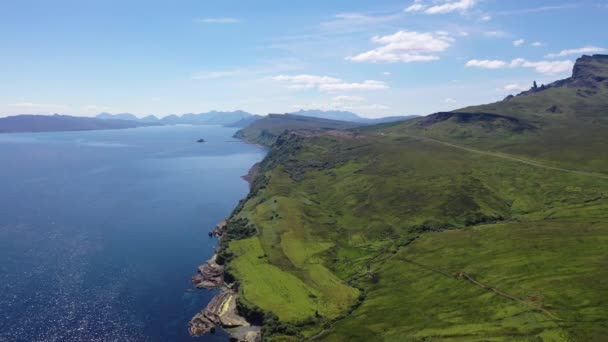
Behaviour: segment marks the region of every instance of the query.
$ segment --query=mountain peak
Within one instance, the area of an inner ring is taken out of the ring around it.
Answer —
[[[585,55],[578,59],[575,64],[573,71],[573,78],[588,77],[608,77],[608,55],[601,55],[597,54],[592,56]]]

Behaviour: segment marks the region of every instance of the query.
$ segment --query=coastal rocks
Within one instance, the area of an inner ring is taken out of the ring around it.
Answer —
[[[242,317],[237,313],[237,300],[238,296],[233,290],[227,290],[214,297],[204,310],[192,318],[189,324],[189,331],[192,336],[201,336],[209,333],[213,333],[218,326],[227,329],[231,334],[232,338],[238,341],[249,342],[255,342],[260,341],[261,331],[258,327],[253,327]]]
[[[192,282],[196,284],[197,288],[206,289],[220,289],[221,292],[213,298],[204,310],[193,317],[189,323],[189,329],[190,335],[195,337],[202,336],[209,333],[214,333],[217,328],[223,328],[231,335],[231,341],[244,342],[260,342],[262,338],[261,326],[253,326],[243,317],[239,315],[237,306],[238,294],[224,283],[224,266],[217,264],[217,253],[213,257],[204,264],[198,267],[198,273],[192,277]],[[225,220],[216,225],[215,229],[209,233],[215,236],[220,240],[224,234],[227,226],[227,221]]]
[[[225,232],[227,224],[227,221],[225,220],[216,225],[216,226],[212,232],[213,236],[214,235],[220,240]]]
[[[198,273],[192,277],[192,281],[198,288],[205,289],[213,289],[220,288],[225,285],[224,280],[224,266],[217,264],[217,253],[213,257],[204,264],[198,267]],[[227,223],[226,219],[216,225],[215,229],[209,232],[209,236],[216,236],[219,240],[224,233]]]
[[[230,334],[232,339],[241,342],[261,342],[261,327],[255,326],[250,326],[248,327],[241,327],[234,329],[230,329]]]
[[[260,168],[260,163],[257,163],[253,165],[248,172],[247,175],[242,176],[241,178],[249,183],[250,187],[252,186],[253,182],[257,176],[259,172]]]
[[[220,265],[216,262],[217,255],[214,255],[211,259],[204,264],[198,267],[199,273],[192,277],[192,282],[195,283],[198,288],[209,289],[221,288],[224,284],[224,267]]]

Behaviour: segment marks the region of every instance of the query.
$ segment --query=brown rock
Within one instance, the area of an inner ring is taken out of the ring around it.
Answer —
[[[193,317],[189,324],[189,331],[192,336],[201,336],[208,333],[213,332],[216,327],[220,326],[224,328],[229,328],[250,327],[249,323],[237,313],[237,308],[236,304],[237,298],[237,294],[233,291],[229,290],[221,293],[212,299],[205,309],[200,313]],[[250,340],[241,340],[245,342]],[[250,334],[252,338],[254,334]]]

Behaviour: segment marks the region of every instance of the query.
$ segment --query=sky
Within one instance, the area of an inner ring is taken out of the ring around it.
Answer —
[[[495,101],[529,88],[533,82],[547,83],[570,76],[574,60],[584,54],[608,53],[608,0],[404,0],[289,0],[129,0],[5,0],[0,3],[0,116],[19,114],[63,114],[93,116],[101,112],[166,115],[199,112],[242,110],[259,114],[292,112],[302,109],[347,110],[369,117],[396,115],[421,115]]]

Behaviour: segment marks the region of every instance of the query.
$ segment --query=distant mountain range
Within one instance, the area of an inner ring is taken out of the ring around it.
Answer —
[[[346,111],[333,111],[311,110],[301,110],[297,112],[289,113],[294,115],[311,117],[335,120],[371,124],[375,124],[388,123],[409,120],[417,117],[416,115],[402,116],[393,116],[371,119],[362,117],[352,112]]]
[[[167,124],[171,125],[176,124],[209,125],[231,125],[245,119],[249,119],[256,116],[252,114],[241,110],[229,112],[214,111],[196,114],[191,113],[180,115],[173,114],[160,118],[154,115],[149,115],[141,119],[134,115],[129,113],[116,114],[102,113],[96,116],[96,118],[106,120],[110,119],[115,120],[127,120],[151,123]]]
[[[55,114],[53,115],[20,115],[0,118],[0,133],[38,132],[74,131],[98,130],[135,128],[137,127],[159,125],[157,124],[134,121],[126,120],[118,120],[112,119],[104,120],[96,118],[78,117]]]
[[[132,114],[126,113],[119,114],[101,113],[95,117],[106,120],[110,119],[129,120],[152,123],[171,124],[214,125],[222,125],[230,127],[246,127],[256,121],[266,117],[261,115],[257,115],[239,110],[230,112],[214,111],[204,113],[194,114],[190,113],[181,115],[172,114],[159,119],[156,115],[149,115],[141,119]],[[393,116],[374,119],[364,118],[352,112],[344,111],[301,110],[293,113],[288,113],[293,115],[332,120],[371,124],[376,124],[396,122],[415,118],[418,116]]]
[[[24,114],[0,119],[0,133],[19,132],[41,132],[114,129],[132,128],[144,126],[172,125],[179,124],[204,125],[218,125],[241,128],[247,127],[268,116],[255,115],[241,110],[228,112],[214,111],[197,114],[171,115],[161,118],[154,115],[149,115],[141,118],[129,113],[112,114],[108,113],[100,113],[94,118],[70,116],[66,115],[34,115]],[[376,119],[363,118],[352,112],[336,111],[306,110],[291,114],[300,117],[306,117],[325,120],[331,120],[352,123],[369,125],[402,121],[416,117],[414,116],[399,116]]]

